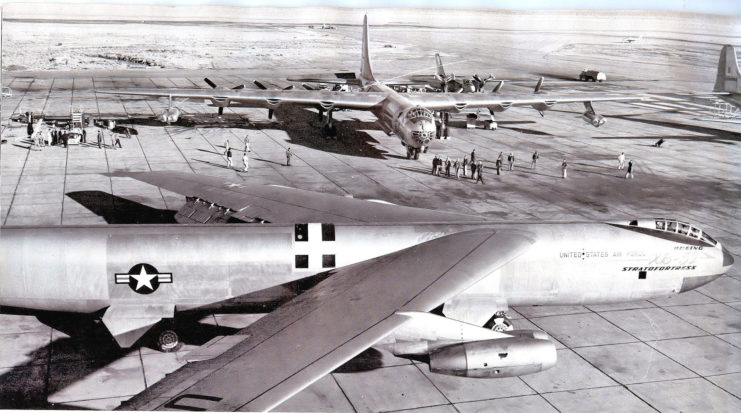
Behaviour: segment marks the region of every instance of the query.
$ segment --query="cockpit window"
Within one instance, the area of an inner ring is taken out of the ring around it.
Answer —
[[[679,226],[678,233],[683,235],[687,235],[689,230],[689,225],[685,223],[679,223]]]
[[[433,114],[431,110],[421,107],[416,107],[408,111],[407,116],[408,119],[424,118],[433,119]]]
[[[687,223],[664,219],[655,219],[655,226],[657,230],[676,233],[696,239],[698,239],[714,246],[718,243],[711,237],[698,228],[694,227]]]
[[[689,235],[694,238],[700,238],[701,232],[698,228],[691,227]]]

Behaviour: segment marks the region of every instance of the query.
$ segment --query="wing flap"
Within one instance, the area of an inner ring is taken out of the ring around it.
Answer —
[[[465,108],[484,108],[500,106],[527,106],[535,104],[540,104],[548,102],[561,103],[565,103],[607,101],[638,101],[649,100],[644,96],[635,96],[615,95],[593,94],[589,95],[552,97],[548,96],[522,98],[514,97],[510,98],[497,95],[487,94],[436,93],[431,94],[405,94],[406,97],[420,105],[432,110],[453,111],[459,111]]]
[[[521,254],[535,241],[526,233],[485,229],[452,234],[399,251],[349,266],[333,270],[333,274],[312,289],[254,323],[240,333],[250,336],[213,360],[189,364],[122,407],[128,409],[153,406],[149,402],[168,394],[175,398],[159,407],[173,407],[173,401],[185,396],[209,397],[208,410],[269,410],[339,366],[403,324],[408,318],[397,311],[428,311],[464,290]],[[194,371],[206,370],[210,373],[184,390],[181,384],[185,379],[191,384]],[[176,393],[172,391],[173,386],[182,390]]]

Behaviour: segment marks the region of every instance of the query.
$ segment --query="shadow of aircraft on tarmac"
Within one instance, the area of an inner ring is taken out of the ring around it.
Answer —
[[[109,224],[173,224],[177,223],[174,217],[177,211],[154,208],[123,198],[101,191],[76,191],[65,194],[82,205],[95,214],[102,217]]]

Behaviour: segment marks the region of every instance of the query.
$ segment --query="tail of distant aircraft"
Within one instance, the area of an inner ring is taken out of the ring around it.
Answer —
[[[731,45],[725,45],[721,51],[718,66],[718,70],[715,85],[713,91],[718,92],[726,92],[734,94],[741,93],[741,72],[740,74],[735,48]]]
[[[364,18],[363,38],[360,77],[361,82],[364,86],[367,83],[375,81],[372,71],[369,52],[368,26],[367,15]]]
[[[444,79],[446,77],[442,62],[439,53],[435,53],[436,65],[436,75],[440,78]]]

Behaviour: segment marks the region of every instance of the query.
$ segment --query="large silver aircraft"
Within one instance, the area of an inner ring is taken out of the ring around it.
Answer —
[[[377,118],[379,126],[389,135],[396,134],[407,149],[407,158],[418,159],[420,152],[425,152],[437,131],[433,112],[449,113],[478,108],[488,109],[493,119],[494,113],[503,111],[513,106],[530,106],[541,112],[548,110],[558,103],[584,102],[586,110],[583,116],[591,125],[598,127],[605,123],[604,117],[594,112],[591,101],[619,101],[642,100],[641,97],[620,95],[612,96],[594,94],[578,96],[553,97],[544,95],[534,95],[530,97],[505,97],[493,94],[466,94],[450,93],[414,94],[398,93],[388,86],[376,80],[373,74],[369,52],[367,15],[364,19],[361,64],[359,79],[361,89],[357,92],[350,92],[315,90],[251,90],[243,88],[216,90],[159,89],[137,90],[97,90],[102,93],[162,98],[193,99],[204,100],[211,106],[218,107],[218,113],[222,114],[225,107],[257,107],[268,108],[271,117],[274,109],[282,105],[293,105],[316,108],[323,117],[323,133],[327,136],[336,136],[336,128],[331,117],[334,111],[344,109],[371,111]]]
[[[555,343],[542,331],[515,330],[503,313],[512,305],[575,305],[640,300],[679,294],[710,282],[727,271],[734,262],[727,249],[698,227],[672,219],[634,219],[594,223],[495,223],[476,216],[379,203],[283,187],[234,182],[177,172],[121,173],[186,196],[186,203],[176,214],[177,221],[193,225],[114,225],[91,227],[3,227],[0,246],[0,307],[29,312],[83,313],[99,318],[122,348],[134,345],[149,331],[154,330],[161,350],[174,350],[178,347],[177,319],[194,313],[236,311],[249,303],[286,302],[234,336],[215,338],[188,356],[189,363],[123,405],[124,409],[242,410],[259,411],[271,409],[371,346],[382,344],[398,356],[428,360],[432,372],[465,377],[495,378],[535,373],[556,364]],[[222,224],[237,219],[246,224]]]

